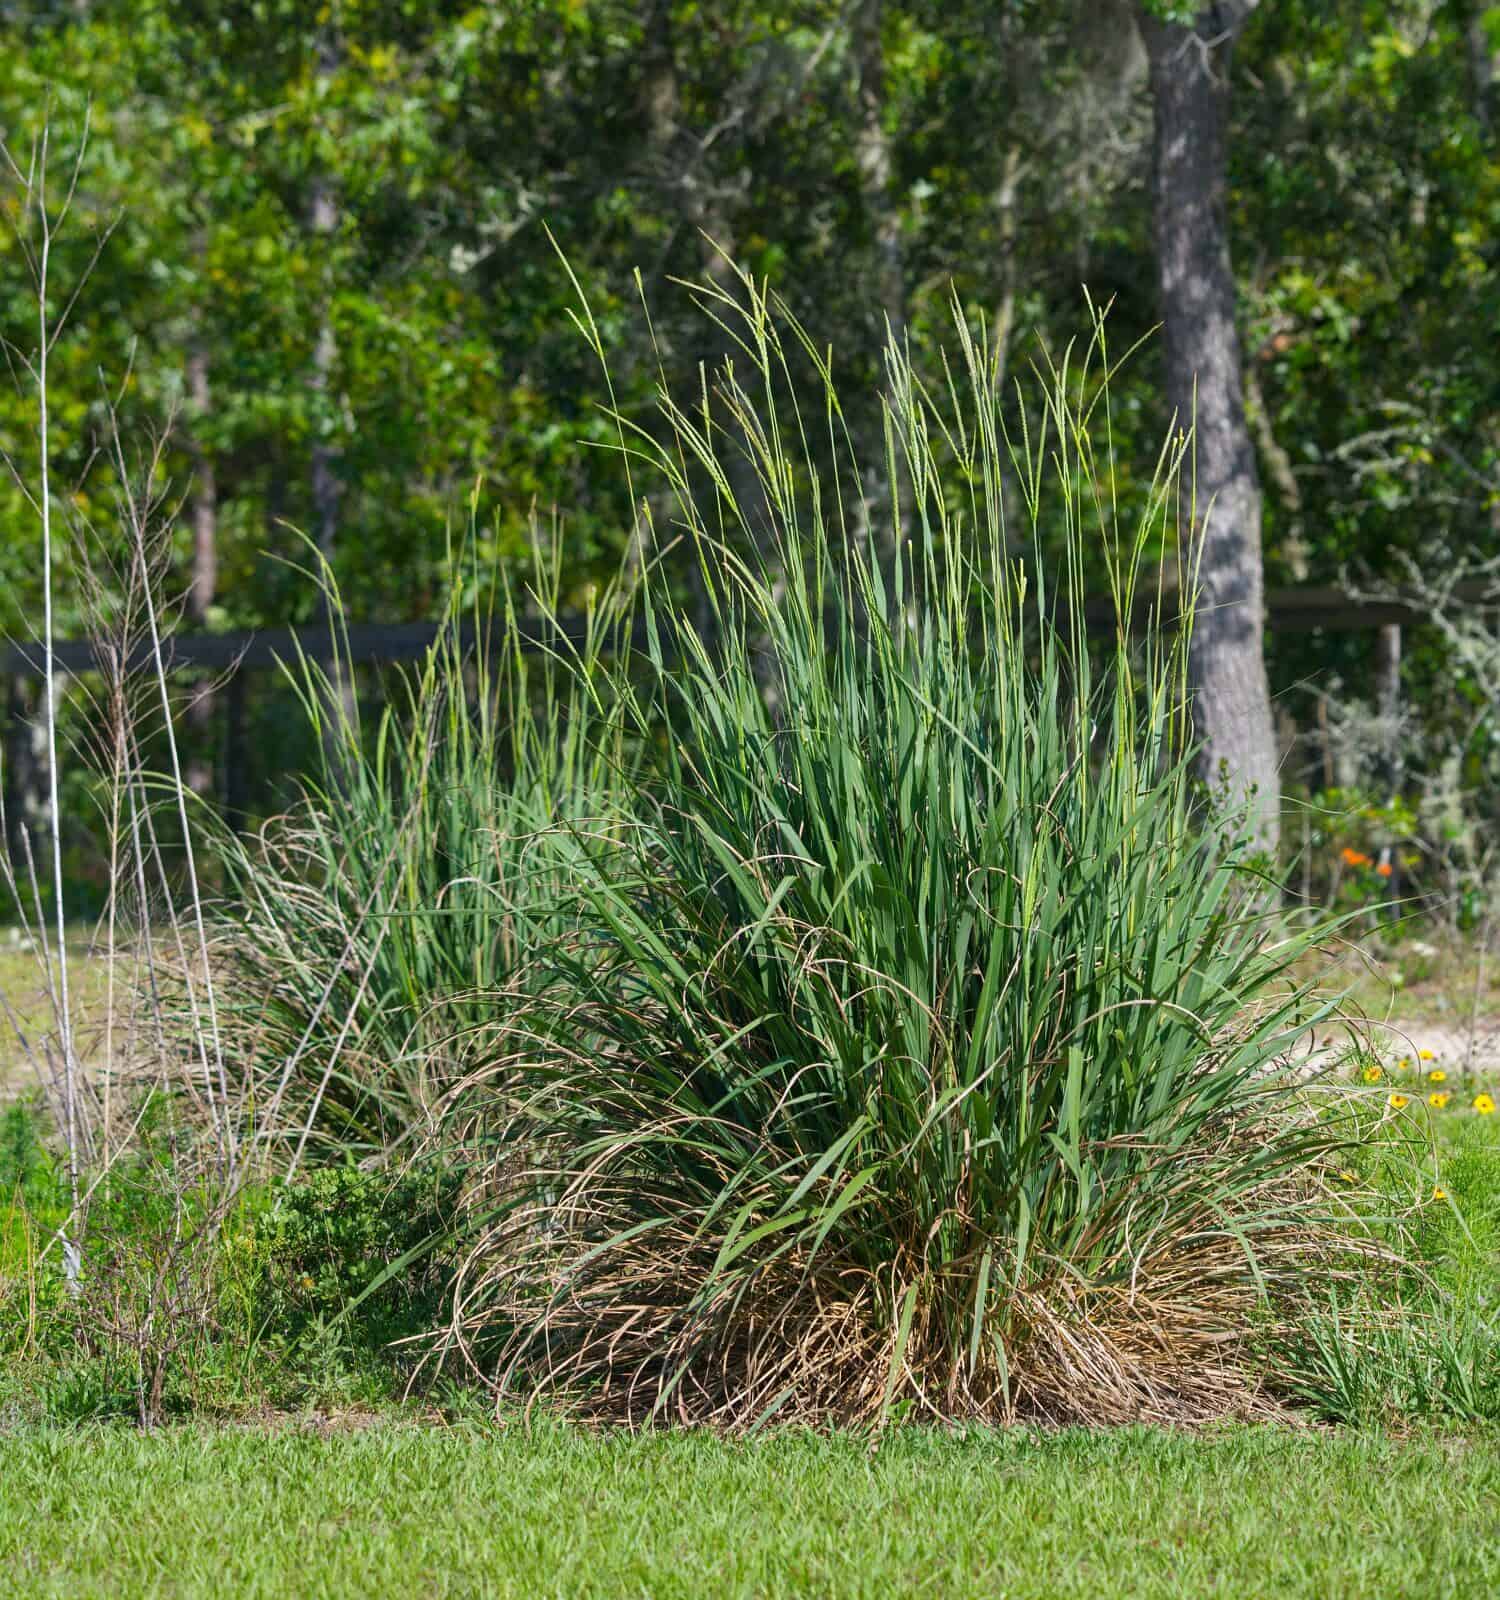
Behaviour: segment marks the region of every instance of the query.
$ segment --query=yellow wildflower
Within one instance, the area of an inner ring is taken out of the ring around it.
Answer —
[[[1436,1109],[1444,1109],[1452,1096],[1447,1092],[1433,1092],[1428,1097],[1428,1103]]]
[[[1341,1170],[1339,1176],[1344,1182],[1352,1184],[1356,1181],[1355,1174],[1348,1170]]]
[[[1399,1093],[1393,1093],[1388,1096],[1388,1103],[1391,1108],[1398,1111],[1406,1107],[1409,1102],[1409,1097]]]
[[[1473,1103],[1474,1110],[1481,1115],[1490,1115],[1495,1109],[1495,1103],[1492,1097],[1487,1093],[1480,1093],[1475,1099]]]
[[[1419,1050],[1418,1054],[1420,1059],[1424,1061],[1430,1061],[1435,1059],[1435,1053],[1429,1049],[1424,1048]]]
[[[1398,1059],[1397,1066],[1398,1070],[1405,1071],[1411,1066],[1411,1061],[1409,1057],[1404,1056]]]
[[[1378,1082],[1382,1076],[1380,1068],[1373,1064],[1369,1064],[1364,1070],[1363,1076],[1365,1081],[1372,1084]]]
[[[1448,1198],[1447,1191],[1440,1186],[1434,1186],[1432,1193],[1432,1199],[1435,1201],[1442,1201]]]
[[[1446,1074],[1444,1070],[1440,1069],[1435,1069],[1428,1073],[1429,1082],[1440,1083],[1446,1081]]]

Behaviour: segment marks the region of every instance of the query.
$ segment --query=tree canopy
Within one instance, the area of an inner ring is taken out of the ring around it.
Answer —
[[[109,527],[108,471],[94,458],[111,393],[130,428],[172,428],[171,481],[200,514],[182,517],[177,556],[184,590],[212,547],[198,618],[213,627],[301,621],[317,600],[290,564],[319,530],[355,617],[416,620],[440,606],[445,550],[479,483],[483,557],[522,558],[536,517],[562,519],[570,583],[581,586],[618,560],[633,527],[620,472],[607,450],[602,374],[569,320],[575,275],[597,317],[621,407],[643,406],[659,377],[691,393],[698,364],[721,353],[676,282],[722,271],[720,251],[771,282],[873,397],[887,320],[927,359],[929,335],[955,293],[999,349],[1006,378],[1087,327],[1088,304],[1108,304],[1116,350],[1151,332],[1161,316],[1151,230],[1151,86],[1141,27],[1235,17],[1227,192],[1246,416],[1263,491],[1266,583],[1331,581],[1351,567],[1378,577],[1402,554],[1494,550],[1500,538],[1500,294],[1494,269],[1500,221],[1500,8],[1466,0],[1287,0],[1272,6],[1081,0],[334,0],[315,9],[286,0],[94,0],[2,7],[8,46],[0,63],[0,132],[21,153],[46,121],[65,145],[89,128],[75,225],[53,270],[62,296],[85,274],[98,230],[113,225],[54,353],[54,472],[98,526]],[[1112,424],[1125,493],[1144,488],[1169,419],[1162,340],[1149,338],[1115,383]],[[0,485],[0,627],[27,633],[37,599],[23,490]],[[24,350],[35,311],[15,241],[0,235],[0,336]],[[20,463],[31,446],[28,396],[0,387],[0,445]],[[1305,677],[1306,647],[1288,644],[1271,656],[1273,693]],[[875,403],[853,423],[875,438]]]

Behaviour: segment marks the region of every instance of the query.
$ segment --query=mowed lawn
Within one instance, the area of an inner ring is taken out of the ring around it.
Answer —
[[[1500,1594],[1500,1434],[1422,1434],[1402,1442],[1375,1436],[1235,1427],[1200,1435],[1145,1431],[944,1435],[910,1429],[891,1434],[873,1457],[861,1440],[789,1434],[731,1443],[702,1434],[599,1435],[562,1425],[436,1428],[387,1421],[355,1431],[176,1428],[148,1436],[120,1428],[20,1429],[0,1434],[0,1594],[7,1596],[777,1596],[1066,1596],[1485,1597]]]

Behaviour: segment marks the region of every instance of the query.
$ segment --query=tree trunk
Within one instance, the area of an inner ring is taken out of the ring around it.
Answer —
[[[248,775],[246,759],[246,718],[247,674],[242,667],[233,673],[227,684],[224,757],[224,801],[226,822],[237,832],[245,830],[248,820]]]
[[[885,0],[863,0],[854,18],[853,49],[857,78],[857,119],[853,146],[871,238],[873,301],[880,317],[875,332],[875,371],[883,376],[886,345],[903,346],[906,332],[905,262],[901,234],[901,214],[895,187],[893,154],[886,126],[886,77],[884,51]],[[892,564],[905,541],[905,528],[899,527],[887,471],[882,408],[876,409],[869,439],[863,445],[861,533],[876,561]]]
[[[1201,745],[1200,769],[1212,792],[1234,804],[1248,801],[1253,832],[1264,847],[1274,850],[1278,832],[1279,790],[1275,742],[1263,650],[1264,604],[1261,547],[1261,500],[1252,441],[1247,427],[1227,225],[1226,182],[1229,50],[1256,0],[1228,0],[1201,12],[1195,26],[1168,24],[1142,12],[1154,106],[1153,212],[1168,397],[1180,427],[1194,427],[1194,465],[1183,481],[1184,509],[1191,509],[1190,545],[1199,602],[1189,655],[1195,729]]]
[[[655,0],[645,19],[643,93],[648,135],[648,163],[652,177],[697,235],[702,278],[736,307],[746,305],[743,287],[733,261],[736,245],[732,204],[748,176],[742,165],[733,179],[721,180],[703,139],[684,125],[671,0]],[[736,381],[753,401],[759,394],[748,359],[730,332],[705,315],[695,342],[711,385],[722,398],[714,419],[720,430],[720,457],[736,514],[753,545],[764,551],[774,532],[774,513],[750,442],[726,397],[725,368],[732,363]],[[728,303],[715,308],[719,320],[734,329],[736,314]]]
[[[1396,790],[1401,778],[1401,683],[1402,630],[1399,622],[1381,625],[1376,632],[1374,670],[1379,749],[1377,763],[1377,777],[1386,798]]]
[[[17,673],[10,678],[4,737],[3,769],[6,848],[17,885],[23,895],[28,919],[34,912],[28,891],[27,843],[32,857],[40,866],[49,829],[46,799],[47,781],[47,747],[45,729],[33,680]]]
[[[341,485],[335,465],[339,456],[333,420],[335,402],[331,392],[337,348],[331,305],[333,284],[330,255],[339,220],[338,200],[332,179],[325,171],[318,171],[312,181],[309,200],[309,224],[319,246],[323,287],[310,388],[314,395],[314,440],[311,456],[311,481],[315,534],[319,550],[327,560],[332,557],[337,537]],[[338,70],[340,54],[330,21],[319,28],[315,43],[316,77],[320,82],[332,77]]]
[[[885,127],[886,101],[883,43],[885,0],[865,0],[856,13],[854,28],[854,54],[857,73],[858,120],[855,135],[855,153],[865,209],[869,218],[873,243],[875,299],[882,315],[881,344],[886,342],[885,324],[897,343],[905,336],[905,267],[901,236],[901,218],[894,185],[894,164],[890,140]]]
[[[1497,78],[1500,78],[1500,42],[1489,20],[1494,8],[1485,0],[1476,0],[1471,6],[1467,32],[1472,93],[1474,112],[1486,135],[1492,133],[1495,122]]]
[[[332,311],[334,237],[339,225],[339,198],[332,179],[326,172],[317,173],[310,187],[309,224],[320,247],[323,293],[310,382],[314,436],[309,462],[314,532],[318,551],[331,570],[337,547],[343,484],[339,471],[342,454],[337,435],[337,398],[333,392],[338,349]],[[329,777],[337,782],[346,747],[344,732],[357,724],[357,704],[351,664],[341,661],[331,635],[335,623],[329,595],[325,593],[320,614],[330,627],[329,665],[332,694],[328,710],[330,721],[323,742]],[[330,79],[339,69],[342,51],[331,20],[318,29],[315,45],[317,79]]]
[[[1009,351],[1014,332],[1018,276],[1018,254],[1017,247],[1019,191],[1024,168],[1020,146],[1014,144],[1008,148],[1003,164],[1001,179],[993,198],[999,254],[999,292],[993,320],[990,342],[992,394],[1003,401],[1009,369]]]

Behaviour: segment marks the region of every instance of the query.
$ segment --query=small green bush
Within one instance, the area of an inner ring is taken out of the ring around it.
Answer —
[[[67,1214],[67,1193],[60,1168],[47,1143],[45,1121],[33,1100],[20,1099],[0,1108],[0,1356],[15,1360],[34,1346],[40,1325],[59,1296],[61,1286],[42,1260],[44,1245]]]
[[[0,1108],[0,1201],[24,1202],[34,1208],[50,1208],[55,1205],[59,1194],[56,1165],[45,1142],[40,1114],[31,1100],[17,1099]]]
[[[278,1191],[254,1226],[254,1240],[264,1263],[266,1295],[262,1308],[277,1339],[293,1345],[316,1325],[342,1323],[351,1346],[373,1354],[431,1332],[441,1315],[447,1284],[446,1255],[430,1246],[449,1231],[460,1200],[458,1179],[437,1166],[395,1174],[345,1165],[313,1170]]]
[[[198,1142],[159,1095],[136,1118],[135,1142],[93,1189],[81,1235],[82,1269],[76,1286],[65,1284],[55,1233],[65,1209],[39,1130],[11,1107],[2,1126],[11,1171],[23,1161],[31,1197],[0,1206],[0,1348],[24,1378],[19,1402],[29,1414],[60,1420],[128,1416],[147,1424],[173,1413],[229,1414],[271,1405],[383,1401],[405,1388],[426,1346],[405,1343],[429,1334],[440,1318],[452,1260],[432,1240],[451,1223],[458,1203],[458,1180],[437,1166],[372,1172],[351,1165],[309,1170],[291,1183],[256,1178],[227,1191],[195,1162]]]

